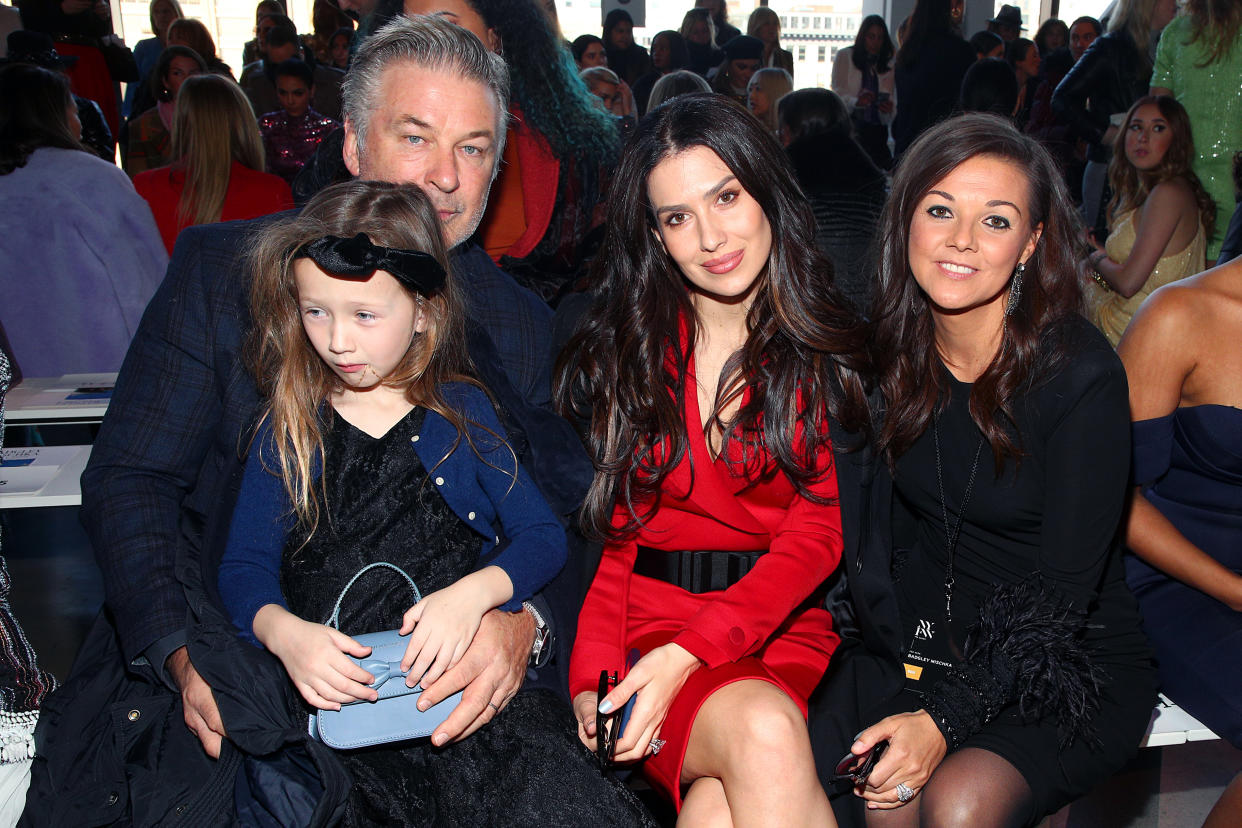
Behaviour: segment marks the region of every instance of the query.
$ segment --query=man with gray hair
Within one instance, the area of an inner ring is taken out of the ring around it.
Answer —
[[[262,402],[240,355],[248,329],[246,251],[265,219],[188,228],[178,240],[166,279],[148,308],[127,355],[83,480],[83,518],[104,577],[105,606],[66,685],[40,721],[39,750],[27,819],[30,824],[52,824],[69,802],[93,803],[94,813],[141,806],[151,814],[178,815],[213,786],[232,789],[226,763],[239,761],[225,738],[254,740],[253,722],[241,719],[248,676],[237,674],[241,660],[219,603],[215,577],[244,460]],[[512,443],[553,508],[564,516],[576,508],[593,472],[570,426],[549,410],[551,310],[469,242],[482,215],[501,154],[507,116],[508,81],[505,65],[470,33],[439,17],[394,19],[359,49],[344,91],[345,163],[360,178],[415,184],[429,195],[443,222],[454,273],[467,299],[468,347],[476,372],[495,398]],[[463,700],[431,737],[435,746],[468,736],[508,705],[532,666],[541,665],[548,655],[547,605],[537,601],[521,613],[489,612],[462,660],[423,692],[427,706],[463,689]],[[133,733],[114,733],[114,728],[160,727],[140,718],[152,698],[162,700],[160,738],[147,737],[152,756],[139,761],[152,777],[128,773],[135,759],[106,746],[132,743]],[[114,790],[141,778],[159,778],[156,788],[125,796]],[[117,704],[132,706],[127,720],[111,716]]]

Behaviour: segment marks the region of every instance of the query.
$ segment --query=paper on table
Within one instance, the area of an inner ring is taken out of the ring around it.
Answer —
[[[72,458],[82,449],[78,446],[56,446],[52,447],[14,448],[4,449],[0,458],[0,494],[32,494],[39,491],[50,482],[60,470],[61,466]]]

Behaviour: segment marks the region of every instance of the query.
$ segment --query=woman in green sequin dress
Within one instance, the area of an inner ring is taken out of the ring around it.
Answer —
[[[1219,257],[1223,234],[1235,207],[1231,168],[1233,154],[1242,149],[1242,4],[1235,0],[1187,0],[1183,14],[1168,25],[1160,39],[1151,85],[1151,94],[1174,96],[1186,109],[1190,117],[1197,154],[1193,169],[1217,204],[1216,231],[1209,241],[1206,257],[1210,265]]]

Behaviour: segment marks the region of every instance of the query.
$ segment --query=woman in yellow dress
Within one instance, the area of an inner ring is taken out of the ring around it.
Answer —
[[[1091,278],[1087,293],[1091,319],[1115,347],[1134,313],[1152,290],[1204,270],[1206,239],[1212,235],[1216,206],[1191,168],[1195,154],[1189,121],[1184,108],[1170,96],[1149,96],[1139,99],[1128,111],[1114,148],[1108,176],[1114,195],[1109,207],[1110,233],[1104,246],[1089,238],[1095,249],[1087,258],[1087,270]]]

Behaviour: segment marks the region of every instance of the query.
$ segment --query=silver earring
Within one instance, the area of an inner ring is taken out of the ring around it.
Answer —
[[[1020,301],[1022,282],[1025,270],[1025,263],[1018,263],[1015,269],[1011,285],[1005,312],[1005,316],[1011,316],[1016,310]]]

